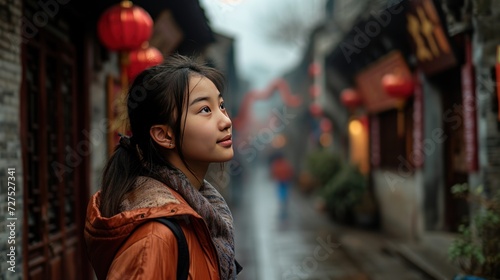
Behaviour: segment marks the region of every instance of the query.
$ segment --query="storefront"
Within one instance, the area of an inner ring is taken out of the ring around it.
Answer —
[[[355,24],[349,32],[327,58],[327,63],[350,82],[350,87],[362,96],[361,115],[365,114],[368,118],[369,142],[368,156],[370,160],[369,168],[372,185],[379,203],[384,231],[403,238],[417,239],[426,231],[456,231],[468,208],[466,203],[453,197],[450,190],[454,184],[468,182],[468,173],[477,171],[477,126],[475,115],[474,75],[471,58],[470,30],[449,35],[443,9],[435,6],[432,1],[422,0],[401,3],[371,14]],[[341,95],[342,91],[336,90],[332,93]],[[351,146],[356,144],[351,134]],[[361,156],[351,152],[351,158]]]

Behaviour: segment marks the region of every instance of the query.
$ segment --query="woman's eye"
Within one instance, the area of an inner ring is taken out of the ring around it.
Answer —
[[[207,113],[211,112],[210,108],[208,107],[204,107],[199,111],[202,112]]]
[[[221,102],[220,106],[219,106],[221,110],[225,110],[226,109],[225,104],[224,102]]]

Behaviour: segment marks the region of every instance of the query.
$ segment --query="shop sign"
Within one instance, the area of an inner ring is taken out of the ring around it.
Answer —
[[[395,108],[398,102],[398,98],[390,97],[383,88],[381,81],[386,74],[396,74],[403,77],[411,77],[411,72],[401,52],[399,51],[393,51],[382,57],[376,62],[372,64],[357,74],[355,78],[356,84],[364,102],[363,105],[368,113],[376,113]]]
[[[407,14],[407,27],[414,49],[419,66],[425,74],[430,75],[450,68],[456,65],[456,60],[438,14],[436,8],[431,0],[413,0],[409,11]]]

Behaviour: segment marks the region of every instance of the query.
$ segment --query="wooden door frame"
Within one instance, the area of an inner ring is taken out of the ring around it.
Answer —
[[[88,47],[93,45],[89,41],[89,37],[82,33],[81,37],[78,42],[74,42],[76,57],[74,61],[75,72],[73,72],[75,85],[72,92],[74,105],[73,115],[75,127],[72,130],[73,138],[73,145],[89,139],[84,139],[82,131],[88,131],[90,122],[89,103],[89,78],[91,69],[90,64],[92,53]],[[71,172],[75,172],[75,181],[79,183],[78,192],[74,193],[76,233],[75,237],[77,243],[75,246],[77,253],[75,267],[79,270],[78,279],[91,279],[91,268],[87,259],[85,249],[83,235],[87,202],[89,198],[90,166],[90,160],[88,155],[82,156],[82,163]],[[22,72],[22,78],[20,98],[20,130],[22,153],[22,159],[23,173],[25,185],[23,188],[26,190],[28,164],[27,145],[28,125],[28,105],[26,101],[26,57],[27,45],[23,44],[21,48]],[[24,218],[23,237],[22,241],[23,247],[23,256],[28,257],[28,246],[27,242],[28,232],[27,221],[28,217],[27,206],[28,193],[24,191]],[[23,261],[23,276],[28,279],[29,271],[28,258]],[[46,155],[42,160],[47,160],[47,154],[44,150],[47,146],[46,138],[39,143],[40,151]],[[47,177],[47,170],[39,170],[40,180]],[[47,110],[46,106],[39,104],[41,110],[39,113],[44,119],[45,117],[43,110]],[[49,259],[49,253],[47,248],[43,248],[44,256]],[[65,145],[59,142],[58,149]],[[47,96],[40,96],[42,101]],[[44,69],[44,65],[40,65],[40,69]],[[44,31],[40,29],[41,37]],[[46,123],[42,118],[41,123]],[[42,79],[41,84],[45,83]],[[49,168],[47,165],[45,169]]]

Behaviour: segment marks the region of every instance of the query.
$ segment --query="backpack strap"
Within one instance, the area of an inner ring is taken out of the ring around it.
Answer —
[[[155,220],[165,225],[172,231],[175,236],[177,240],[178,247],[177,280],[188,280],[189,265],[190,267],[189,252],[187,242],[184,234],[180,226],[175,219],[170,219],[163,217],[157,218]]]

